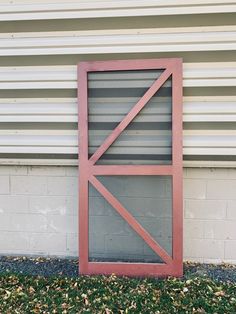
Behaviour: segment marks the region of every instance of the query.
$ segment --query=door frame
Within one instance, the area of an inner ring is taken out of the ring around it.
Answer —
[[[183,224],[182,159],[182,59],[176,58],[169,59],[133,60],[106,61],[84,62],[79,63],[78,68],[78,95],[79,117],[78,121],[79,127],[79,274],[111,274],[135,276],[181,276],[183,273]],[[120,134],[138,114],[147,103],[171,75],[172,77],[172,165],[96,165],[96,161],[101,157]],[[149,70],[151,69],[164,70],[160,76],[151,86],[112,132],[89,159],[88,155],[88,72],[138,70]],[[100,181],[96,179],[95,175],[143,175],[147,176],[158,175],[167,175],[172,177],[172,257],[167,253],[138,222],[114,196],[104,187]],[[157,263],[91,262],[89,260],[89,182],[93,185],[110,204],[143,239],[163,260],[165,263]]]

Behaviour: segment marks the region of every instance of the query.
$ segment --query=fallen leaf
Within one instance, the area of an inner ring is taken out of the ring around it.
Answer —
[[[218,291],[214,293],[216,296],[224,296],[225,295],[224,291],[220,290],[222,291]]]
[[[31,285],[29,288],[29,293],[31,294],[35,292],[35,290]]]

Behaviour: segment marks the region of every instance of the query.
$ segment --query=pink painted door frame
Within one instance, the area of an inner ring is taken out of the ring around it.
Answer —
[[[79,270],[80,274],[108,274],[115,273],[118,275],[141,276],[181,276],[183,272],[183,225],[182,174],[182,59],[171,59],[133,60],[108,61],[104,62],[81,62],[78,66],[78,92],[79,114]],[[97,161],[108,149],[121,133],[138,114],[151,98],[157,92],[170,76],[172,76],[172,165],[96,165]],[[88,72],[138,70],[149,70],[151,69],[162,69],[163,71],[160,76],[145,93],[136,104],[89,159],[88,155]],[[103,185],[96,177],[98,175],[143,175],[147,176],[158,175],[167,175],[172,177],[172,231],[173,237],[171,257],[139,223],[129,212]],[[117,211],[146,243],[155,252],[163,259],[164,263],[159,263],[89,262],[89,207],[88,203],[89,195],[88,186],[90,182],[93,185],[113,208]]]

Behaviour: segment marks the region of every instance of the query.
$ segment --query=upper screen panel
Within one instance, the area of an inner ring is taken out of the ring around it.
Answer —
[[[172,163],[172,81],[171,77],[161,86],[150,100],[146,103],[144,107],[116,139],[95,164],[114,165],[122,164],[127,165],[133,164],[148,165],[168,165]],[[89,124],[89,158],[101,146],[104,141],[127,115],[153,84],[162,74],[164,70],[136,70],[132,71],[88,72],[88,110],[89,114],[88,118]]]

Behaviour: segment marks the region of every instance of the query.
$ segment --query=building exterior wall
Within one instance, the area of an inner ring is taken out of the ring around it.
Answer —
[[[78,188],[77,181],[78,171],[76,167],[34,166],[0,166],[0,254],[19,255],[33,255],[78,257]],[[189,168],[184,170],[184,259],[194,261],[213,263],[225,262],[236,263],[236,193],[236,169],[208,168]],[[96,214],[102,216],[109,222],[109,218],[100,212]],[[120,238],[122,242],[122,234],[119,234]]]
[[[236,0],[168,0],[135,1],[131,0],[82,1],[48,0],[29,1],[21,0],[3,0],[0,4],[0,254],[24,254],[66,256],[77,256],[78,225],[77,220],[78,189],[77,185],[78,143],[77,64],[82,61],[164,58],[183,58],[183,130],[184,182],[184,259],[204,262],[236,262],[236,88],[236,28],[235,24]]]
[[[184,166],[190,167],[208,166],[235,167],[236,163],[236,95],[235,91],[236,81],[236,34],[235,17],[236,7],[235,0],[222,4],[222,1],[210,0],[203,2],[199,0],[166,2],[157,0],[147,1],[94,1],[59,1],[43,0],[30,4],[22,0],[11,2],[4,0],[0,6],[0,164],[45,165],[78,165],[78,143],[77,64],[82,61],[164,58],[183,58],[183,144]]]

